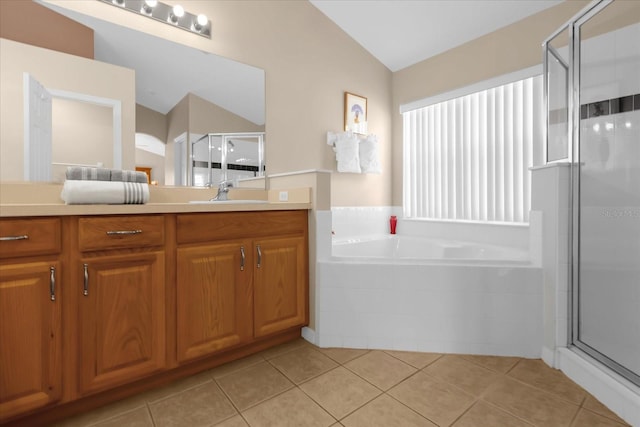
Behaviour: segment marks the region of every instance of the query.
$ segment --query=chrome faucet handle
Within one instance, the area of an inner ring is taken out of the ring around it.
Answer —
[[[217,195],[213,198],[210,200],[215,201],[224,201],[228,200],[227,197],[229,190],[229,189],[233,187],[233,182],[230,180],[224,180],[219,183]]]

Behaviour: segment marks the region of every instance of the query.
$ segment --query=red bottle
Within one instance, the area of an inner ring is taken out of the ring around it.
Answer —
[[[395,216],[391,216],[390,219],[390,234],[396,234],[397,217]]]

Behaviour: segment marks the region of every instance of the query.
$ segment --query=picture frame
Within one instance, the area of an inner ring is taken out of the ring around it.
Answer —
[[[357,134],[367,134],[367,98],[359,95],[348,92],[344,92],[344,127],[345,131],[352,131]]]

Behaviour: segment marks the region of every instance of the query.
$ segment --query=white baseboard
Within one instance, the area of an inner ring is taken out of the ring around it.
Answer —
[[[577,349],[559,348],[556,353],[556,361],[559,369],[575,382],[584,388],[620,417],[633,426],[640,426],[640,387],[636,386]]]
[[[302,337],[306,340],[312,344],[317,345],[316,340],[316,334],[314,330],[307,327],[303,327],[301,333]]]

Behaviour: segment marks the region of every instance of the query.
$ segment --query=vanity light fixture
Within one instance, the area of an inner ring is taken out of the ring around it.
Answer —
[[[211,38],[211,21],[203,14],[193,14],[185,11],[184,7],[177,5],[171,6],[156,0],[97,0],[153,19],[185,30],[202,36],[207,38]]]

